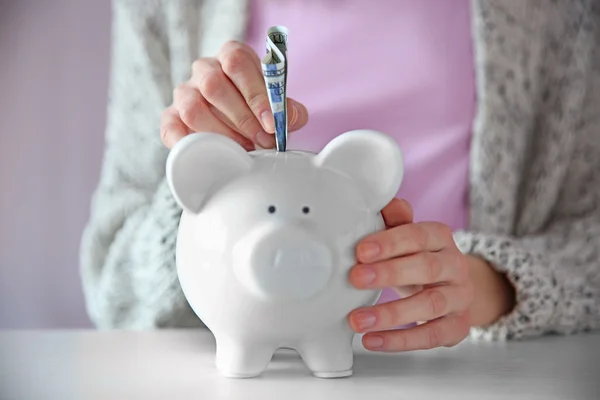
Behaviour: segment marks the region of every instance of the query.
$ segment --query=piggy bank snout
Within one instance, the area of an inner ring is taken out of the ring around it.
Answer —
[[[234,267],[236,274],[243,285],[260,297],[281,300],[300,300],[312,297],[326,287],[333,270],[333,257],[330,249],[323,243],[313,237],[309,233],[294,227],[264,230],[256,233],[241,241],[234,251]]]
[[[268,263],[272,262],[272,267],[277,270],[278,269],[288,268],[296,270],[315,268],[329,268],[330,259],[326,249],[322,246],[315,246],[310,240],[303,243],[284,243],[273,252],[268,244],[261,246],[266,254],[261,254],[259,249],[256,262],[261,263],[265,262]]]

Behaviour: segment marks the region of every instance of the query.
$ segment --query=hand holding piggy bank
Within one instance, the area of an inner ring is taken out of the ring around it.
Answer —
[[[347,314],[355,308],[376,303],[381,290],[357,290],[348,283],[348,272],[356,264],[355,246],[364,236],[385,228],[380,210],[397,194],[403,177],[403,161],[401,151],[393,139],[376,131],[358,130],[345,133],[335,138],[320,152],[259,150],[248,153],[232,139],[212,133],[197,133],[186,136],[173,147],[167,161],[167,179],[175,199],[183,209],[178,232],[176,255],[177,271],[182,289],[192,309],[213,333],[217,343],[216,366],[227,377],[255,377],[265,370],[276,350],[283,347],[296,349],[314,375],[322,378],[350,376],[353,366],[352,331],[347,322]]]

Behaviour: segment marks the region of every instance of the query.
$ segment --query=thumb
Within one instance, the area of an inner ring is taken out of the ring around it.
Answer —
[[[289,123],[289,130],[294,131],[298,130],[306,125],[309,119],[307,110],[305,106],[301,103],[293,99],[289,98],[287,100],[287,104],[289,115],[288,119]]]
[[[413,221],[413,211],[412,207],[408,201],[401,199],[394,198],[391,202],[386,205],[382,211],[382,215],[384,219],[387,228],[389,228],[410,223],[414,222]]]

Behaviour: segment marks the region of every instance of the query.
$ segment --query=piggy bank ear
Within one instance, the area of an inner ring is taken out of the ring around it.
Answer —
[[[315,157],[315,161],[319,166],[335,170],[348,176],[354,180],[365,197],[368,209],[379,211],[385,207],[394,197],[400,188],[404,173],[403,156],[400,148],[392,138],[380,132],[369,130],[355,130],[340,135],[327,144],[323,150]]]
[[[166,161],[166,178],[171,191],[176,201],[183,209],[193,213],[199,213],[208,197],[225,184],[252,168],[252,158],[242,147],[233,140],[227,137],[213,133],[194,133],[182,138],[171,150]]]

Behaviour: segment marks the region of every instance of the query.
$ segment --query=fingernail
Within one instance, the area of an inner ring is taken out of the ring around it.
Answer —
[[[259,145],[264,148],[267,149],[274,147],[275,143],[274,142],[274,136],[261,131],[256,135],[256,139]]]
[[[261,119],[263,127],[264,128],[266,132],[273,133],[275,132],[274,118],[271,110],[265,110],[261,115]]]
[[[363,331],[374,326],[376,322],[376,317],[373,313],[369,312],[360,312],[356,314],[355,313],[354,320],[355,321],[357,328],[361,331]]]
[[[380,250],[380,246],[376,243],[370,242],[366,242],[368,243],[363,243],[359,244],[358,249],[358,254],[359,258],[363,261],[369,261],[373,259],[379,254]]]
[[[372,268],[368,267],[360,267],[355,273],[355,280],[361,285],[366,286],[371,284],[375,281],[376,277],[376,273],[375,272]]]
[[[299,116],[299,109],[295,102],[294,104],[293,102],[292,109],[292,115],[290,121],[290,126],[294,127],[293,126],[297,123]]]
[[[366,348],[373,349],[378,349],[382,347],[383,347],[384,341],[383,337],[375,335],[371,336],[371,335],[364,337],[364,345]]]

